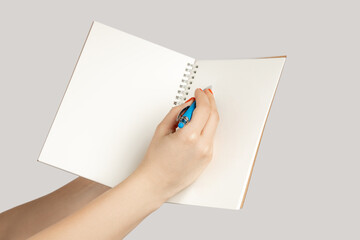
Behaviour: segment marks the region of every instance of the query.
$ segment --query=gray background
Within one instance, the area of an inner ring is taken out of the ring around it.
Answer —
[[[360,49],[358,4],[354,1],[254,1],[178,1],[174,3],[167,1],[62,1],[2,1],[0,9],[0,172],[0,212],[48,193],[72,180],[75,176],[36,161],[67,85],[92,21],[95,20],[199,59],[246,58],[281,55],[286,54],[288,58],[264,133],[244,209],[239,211],[166,204],[144,221],[129,235],[128,239],[346,239],[359,239],[359,216],[360,212],[359,175],[359,90],[360,84],[359,63]]]

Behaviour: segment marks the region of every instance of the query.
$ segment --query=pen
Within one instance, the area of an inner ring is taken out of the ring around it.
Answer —
[[[178,126],[179,128],[183,128],[191,119],[194,111],[196,107],[196,101],[194,101],[191,105],[184,108],[179,114],[177,118],[178,122],[179,120]],[[203,90],[204,92],[207,89],[211,89],[211,85]]]
[[[194,109],[195,111],[196,105],[196,101],[194,101],[191,105],[183,109],[180,113],[178,117],[178,122],[179,120],[178,127],[181,128],[182,128],[191,120]]]

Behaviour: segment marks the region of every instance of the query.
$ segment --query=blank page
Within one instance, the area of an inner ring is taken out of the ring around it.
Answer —
[[[171,108],[180,85],[187,63],[194,64],[194,59],[96,22],[94,22],[91,29],[76,67],[39,158],[40,161],[112,187],[119,183],[131,173],[143,158],[150,142],[156,126]]]
[[[170,202],[233,209],[239,209],[244,200],[254,161],[267,117],[275,92],[285,60],[285,58],[270,58],[268,59],[228,60],[200,60],[195,62],[198,68],[190,91],[193,97],[194,89],[212,86],[220,117],[220,120],[215,138],[213,159],[203,173],[195,183],[170,200]]]

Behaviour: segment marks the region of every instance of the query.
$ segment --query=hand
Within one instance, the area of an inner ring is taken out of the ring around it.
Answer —
[[[153,185],[164,197],[165,201],[195,181],[208,164],[212,158],[213,148],[213,141],[219,119],[214,97],[210,90],[206,90],[196,89],[195,93],[196,105],[191,121],[181,129],[176,130],[177,124],[176,118],[180,111],[185,107],[192,104],[193,100],[178,106],[172,108],[166,116],[157,127],[154,135],[142,162],[135,172],[145,175]]]
[[[158,126],[149,147],[141,164],[131,175],[115,187],[101,195],[79,210],[55,224],[34,235],[31,239],[122,239],[149,214],[157,209],[169,198],[191,184],[201,173],[212,158],[213,140],[219,119],[213,95],[209,90],[203,91],[198,89],[195,91],[196,105],[192,119],[185,127],[176,131],[177,122],[176,118],[178,114],[185,106],[190,105],[192,101],[173,108]]]

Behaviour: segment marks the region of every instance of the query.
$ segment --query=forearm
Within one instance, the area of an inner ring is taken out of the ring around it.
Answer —
[[[114,188],[106,192],[84,207],[70,216],[34,236],[31,239],[87,239],[119,239],[124,237],[146,217],[152,212],[159,208],[167,198],[144,174],[136,172]]]
[[[61,188],[47,195],[27,203],[21,205],[0,214],[0,239],[23,239],[31,236],[55,223],[79,209],[110,188],[80,177]]]
[[[212,158],[213,140],[219,119],[214,98],[211,92],[199,89],[195,90],[196,105],[193,118],[181,131],[176,131],[178,112],[191,102],[173,107],[157,127],[148,149],[141,164],[132,175],[114,188],[109,190],[79,210],[55,224],[34,235],[31,239],[35,240],[48,239],[54,240],[59,239],[119,239],[124,237],[147,216],[161,206],[163,202],[194,182],[204,169]]]

